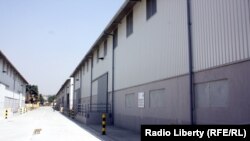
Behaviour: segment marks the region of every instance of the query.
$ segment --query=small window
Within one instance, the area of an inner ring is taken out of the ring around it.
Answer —
[[[131,11],[127,16],[127,20],[126,18],[127,22],[127,37],[131,35],[133,32],[133,11]]]
[[[147,14],[147,19],[149,19],[151,17],[156,13],[157,9],[157,0],[147,0],[146,5],[146,10],[147,8],[146,12]]]
[[[96,55],[96,60],[98,64],[99,61],[99,48],[97,48]]]
[[[116,48],[118,44],[118,28],[116,28],[113,32],[113,48]]]
[[[105,40],[104,43],[104,58],[107,54],[107,40]]]
[[[134,95],[133,93],[129,94],[126,94],[125,97],[125,107],[127,108],[131,108],[135,106],[133,106],[134,104],[134,98],[135,100]]]
[[[12,75],[12,68],[10,68],[10,78]]]
[[[4,60],[3,61],[3,65],[2,66],[3,72],[6,72],[6,64]]]
[[[83,64],[82,69],[83,70],[82,73],[84,76],[85,72],[85,66]]]
[[[69,107],[69,94],[67,94],[67,107]]]
[[[196,101],[196,104],[195,104],[197,108],[202,108],[221,107],[227,107],[228,105],[228,88],[228,80],[218,80],[220,81],[214,81],[205,83],[197,84],[196,83],[195,90],[196,98],[195,96]]]
[[[159,108],[164,106],[165,100],[164,102],[165,98],[165,89],[158,89],[156,90],[152,90],[149,92],[150,106],[152,108]]]
[[[61,101],[63,108],[64,106],[64,98],[63,96],[61,100],[63,101]]]
[[[13,72],[13,78],[15,78],[16,80],[17,74],[16,72],[15,72]]]
[[[77,97],[79,106],[81,103],[81,98],[80,89],[77,90]]]
[[[86,63],[86,69],[88,73],[89,64],[88,66],[88,60]]]
[[[9,65],[7,63],[7,68],[6,73],[8,76],[9,72]]]

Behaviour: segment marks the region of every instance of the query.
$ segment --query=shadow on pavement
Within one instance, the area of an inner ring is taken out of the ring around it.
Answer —
[[[77,125],[90,133],[95,136],[99,138],[100,140],[105,141],[140,141],[140,134],[138,133],[133,132],[128,130],[113,126],[108,126],[106,127],[107,131],[106,130],[106,135],[102,135],[101,132],[102,126],[100,125],[92,125],[94,124],[89,125],[89,124],[87,125],[80,122],[75,119],[73,119],[62,113],[61,114],[69,120],[76,124]]]

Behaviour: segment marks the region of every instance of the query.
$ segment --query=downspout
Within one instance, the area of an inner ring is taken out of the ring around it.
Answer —
[[[15,85],[16,77],[17,73],[14,73],[14,77],[13,80],[14,78],[13,90],[13,94],[12,107],[12,111],[14,114],[14,109],[15,105],[14,107],[15,103],[14,105],[15,99],[14,97],[16,84]]]
[[[82,66],[80,69],[80,105],[82,105]]]
[[[108,92],[108,85],[109,87],[108,83],[109,79],[108,81],[109,75],[109,73],[107,73],[106,78],[107,76],[107,81],[106,82],[107,86],[106,95],[106,113],[110,112],[108,110],[108,103],[109,105],[108,101],[109,103],[108,97],[109,99]]]
[[[92,111],[92,86],[93,72],[93,54],[91,57],[91,67],[90,65],[91,71],[91,82],[90,80],[91,84],[90,82],[90,89],[91,87],[90,92],[90,103],[89,107],[90,109],[88,110]]]
[[[70,102],[69,106],[70,104],[70,110],[73,110],[74,101],[73,88],[73,82],[74,84],[73,80],[74,81],[72,77],[70,77],[69,80],[69,93],[70,97],[69,95]]]
[[[191,17],[192,19],[191,14],[191,0],[187,0],[187,12],[188,28],[188,45],[189,61],[189,85],[190,101],[190,115],[191,125],[194,125],[195,123],[195,99],[194,82],[193,65],[193,54],[192,45],[193,47],[192,38],[192,26]]]
[[[76,111],[78,111],[77,103],[77,99],[75,98],[77,97],[76,94],[75,89],[76,79],[74,75],[73,77],[73,107],[75,108],[72,108]],[[59,95],[57,96],[59,97]],[[61,98],[59,98],[59,99],[60,99]]]
[[[114,43],[114,32],[113,34],[104,32],[105,35],[108,35],[113,37],[112,53],[112,75],[111,73],[112,79],[112,85],[111,83],[112,87],[112,88],[111,92],[112,90],[111,95],[111,115],[112,119],[111,117],[112,121],[111,119],[111,125],[114,125],[114,68],[115,70],[114,65],[114,48],[115,50]]]
[[[112,106],[111,104],[112,108],[111,110],[112,112],[112,119],[111,124],[114,125],[114,44],[112,47]]]

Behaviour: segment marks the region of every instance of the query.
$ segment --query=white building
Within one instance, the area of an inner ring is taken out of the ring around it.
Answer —
[[[5,109],[11,109],[11,111],[15,113],[16,111],[17,113],[18,109],[25,106],[25,102],[26,86],[28,83],[26,80],[19,72],[14,66],[0,50],[0,112],[3,113]],[[4,114],[1,114],[1,118],[2,116]]]
[[[74,104],[77,108],[79,104],[85,107],[84,114],[79,114],[77,119],[87,123],[99,122],[96,113],[105,112],[110,114],[109,118],[114,125],[133,130],[140,131],[140,124],[250,124],[250,115],[249,111],[250,103],[249,87],[250,79],[250,0],[126,0],[114,17],[107,26],[71,75],[74,79]]]
[[[56,95],[56,107],[60,109],[63,109],[63,111],[68,112],[68,110],[72,110],[73,108],[73,78],[69,78],[71,79],[67,79],[64,83],[59,90]]]

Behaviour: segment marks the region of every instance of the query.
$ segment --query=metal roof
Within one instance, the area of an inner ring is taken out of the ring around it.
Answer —
[[[83,64],[83,63],[89,59],[90,56],[91,58],[93,53],[99,45],[100,44],[107,38],[107,34],[111,34],[113,31],[113,30],[117,28],[118,24],[120,24],[122,19],[127,15],[137,2],[139,2],[142,0],[126,0],[118,11],[106,27],[95,42],[91,47],[90,49],[78,65],[71,75],[71,77],[73,77]]]
[[[58,96],[60,92],[67,84],[68,82],[69,84],[70,79],[67,79],[63,84],[57,93],[56,96]]]
[[[0,56],[5,60],[9,63],[7,64],[11,64],[10,65],[21,78],[26,84],[30,84],[28,82],[21,74],[14,66],[9,60],[2,52],[0,49]]]

